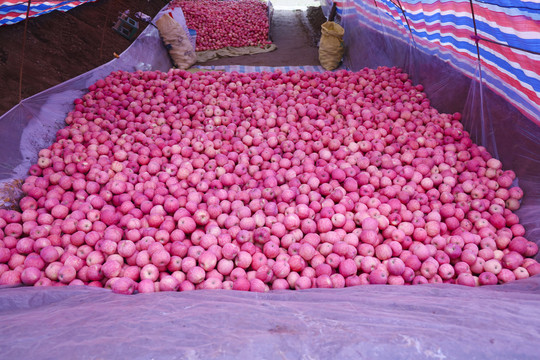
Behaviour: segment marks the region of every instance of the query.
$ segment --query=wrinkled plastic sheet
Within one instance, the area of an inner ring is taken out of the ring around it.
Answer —
[[[540,277],[504,285],[481,288],[468,288],[456,285],[370,286],[339,289],[317,289],[297,291],[279,291],[262,294],[220,290],[205,290],[177,293],[159,293],[124,296],[102,289],[80,287],[40,289],[36,288],[14,288],[0,290],[0,350],[4,359],[314,359],[536,359],[540,337]]]
[[[328,18],[329,15],[332,7],[333,5],[333,1],[331,0],[322,0],[320,1],[321,5],[321,8],[325,17]]]
[[[335,18],[332,20],[337,23],[341,24],[341,18],[343,14],[343,6],[345,2],[345,1],[324,0],[320,0],[320,4],[323,14],[328,20],[334,3],[336,4],[336,11]]]
[[[116,295],[107,290],[84,287],[43,288],[25,287],[0,289],[0,355],[6,359],[123,359],[211,359],[422,359],[537,359],[540,340],[540,276],[503,285],[475,288],[452,285],[390,286],[368,286],[340,289],[316,289],[300,291],[281,291],[264,294],[207,290],[177,293],[138,294],[131,296]],[[469,114],[465,121],[477,140],[489,139],[505,165],[515,170],[526,193],[520,215],[529,239],[539,243],[540,155],[538,129],[515,109],[448,64],[415,52],[410,45],[349,22],[345,24],[349,52],[345,59],[353,71],[364,66],[393,65],[402,67],[413,75],[414,80],[423,83],[435,107],[444,112],[459,111]],[[38,150],[52,142],[75,98],[82,96],[88,86],[115,70],[156,69],[166,71],[171,65],[155,28],[149,26],[125,53],[110,63],[27,99],[0,118],[0,180],[24,177],[28,168],[36,159]],[[230,66],[222,68],[228,71],[271,70],[266,68]],[[378,43],[379,50],[365,42],[371,35]],[[297,69],[285,66],[285,71]],[[480,94],[484,100],[480,106]]]

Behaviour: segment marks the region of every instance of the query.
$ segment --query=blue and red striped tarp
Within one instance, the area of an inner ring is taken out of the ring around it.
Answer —
[[[336,4],[336,11],[338,15],[342,15],[342,12],[345,1],[341,0],[340,1],[328,0],[321,0],[321,5],[323,12],[326,17],[328,17],[331,9],[334,3]]]
[[[22,1],[8,0],[6,1],[0,2],[0,26],[5,25],[14,24],[23,20],[26,18],[27,9],[28,5],[28,1]],[[84,3],[97,1],[95,0],[65,1],[46,1],[32,0],[31,3],[29,17],[36,17],[56,10],[65,12]]]
[[[478,68],[482,70],[482,77],[487,86],[511,103],[540,126],[540,2],[536,0],[362,0],[345,0],[343,4],[343,15],[347,21],[352,21],[408,43],[429,54],[437,56],[469,76],[474,77]]]

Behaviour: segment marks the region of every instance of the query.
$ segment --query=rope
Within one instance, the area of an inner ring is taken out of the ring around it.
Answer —
[[[468,0],[470,1],[471,13],[473,22],[474,30],[475,36],[474,34],[476,44],[478,61],[480,62],[481,60],[479,49],[479,39],[477,32],[477,28],[475,18],[474,9],[472,0]]]
[[[401,11],[405,20],[411,36],[411,39],[413,43],[415,46],[416,48],[416,44],[413,33],[412,32],[408,19],[402,6],[400,0],[397,0],[397,4]]]
[[[23,73],[25,54],[25,49],[27,34],[27,30],[29,15],[31,3],[31,0],[28,0],[27,10],[26,14],[24,30],[21,59],[20,73],[19,82],[19,102],[23,101],[22,100],[22,89]]]

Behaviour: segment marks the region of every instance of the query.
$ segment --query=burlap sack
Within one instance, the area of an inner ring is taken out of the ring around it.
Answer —
[[[327,70],[332,70],[338,68],[344,53],[343,39],[344,33],[344,28],[332,21],[326,21],[321,28],[321,38],[319,48],[319,59],[322,66]]]
[[[166,13],[156,21],[156,25],[160,33],[160,35],[166,47],[175,66],[181,69],[187,69],[193,65],[197,61],[197,57],[189,38],[182,26]]]

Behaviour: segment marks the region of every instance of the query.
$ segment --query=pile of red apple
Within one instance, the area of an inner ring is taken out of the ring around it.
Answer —
[[[196,51],[214,50],[226,47],[263,46],[271,43],[268,39],[269,26],[268,7],[266,3],[259,0],[236,0],[232,1],[212,0],[176,0],[170,3],[171,7],[180,6],[184,14],[188,28],[196,30],[197,34],[196,43]]]
[[[111,288],[120,293],[207,289],[231,289],[257,291],[280,289],[334,288],[367,284],[402,284],[447,283],[473,286],[503,283],[539,274],[540,266],[532,257],[539,251],[537,245],[524,237],[526,231],[513,211],[519,208],[523,192],[512,185],[516,174],[506,169],[482,147],[474,144],[460,122],[460,114],[441,114],[431,107],[421,85],[414,85],[400,69],[382,67],[375,70],[324,72],[227,73],[151,72],[115,72],[91,86],[66,119],[67,127],[57,132],[57,141],[41,152],[22,188],[26,195],[20,202],[20,211],[0,210],[0,285],[26,284],[40,286],[86,285]]]

